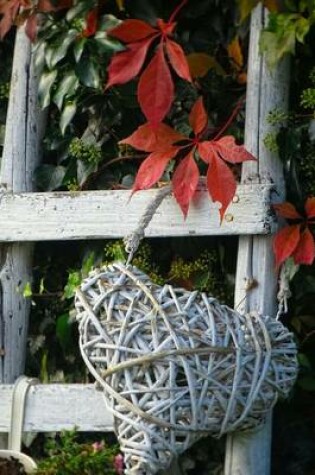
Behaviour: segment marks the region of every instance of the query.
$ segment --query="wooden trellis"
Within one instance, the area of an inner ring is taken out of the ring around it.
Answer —
[[[38,161],[41,132],[37,125],[43,123],[36,101],[36,78],[32,70],[32,51],[22,29],[17,35],[4,149],[1,166],[0,221],[1,258],[0,263],[1,298],[0,319],[0,435],[8,432],[13,383],[18,375],[23,374],[29,307],[21,292],[26,282],[30,281],[32,246],[33,241],[84,239],[122,237],[132,229],[154,191],[139,192],[128,205],[129,193],[120,191],[88,192],[32,193],[32,175]],[[274,316],[276,312],[276,281],[271,245],[271,233],[277,228],[269,205],[274,197],[281,200],[285,191],[280,161],[264,147],[263,140],[272,127],[266,123],[266,115],[275,108],[286,109],[289,79],[286,64],[279,65],[275,71],[269,71],[259,51],[259,37],[268,14],[260,4],[252,14],[248,80],[245,142],[247,149],[260,159],[257,163],[249,162],[243,164],[242,181],[220,227],[218,207],[210,202],[206,191],[201,190],[197,204],[193,205],[188,218],[185,222],[172,198],[166,199],[147,230],[147,236],[163,237],[167,236],[240,235],[235,298],[235,304],[240,311],[256,310]],[[82,431],[112,431],[112,415],[104,409],[102,395],[91,385],[36,385],[30,389],[27,403],[24,430],[34,432],[56,431],[76,427]],[[229,436],[226,449],[225,475],[268,475],[270,470],[271,423],[269,421],[262,430],[254,433]]]

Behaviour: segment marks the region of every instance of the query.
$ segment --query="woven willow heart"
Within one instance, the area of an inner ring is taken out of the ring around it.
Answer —
[[[85,362],[91,372],[104,389],[107,404],[114,414],[116,433],[125,456],[126,474],[154,473],[169,466],[172,458],[185,450],[201,437],[207,434],[218,436],[228,432],[252,428],[260,424],[279,396],[286,396],[292,387],[297,373],[296,350],[292,336],[281,323],[273,319],[256,315],[241,315],[200,292],[190,292],[167,285],[161,287],[152,283],[148,277],[136,268],[116,263],[90,275],[83,283],[76,296],[76,306],[80,332],[80,348]]]

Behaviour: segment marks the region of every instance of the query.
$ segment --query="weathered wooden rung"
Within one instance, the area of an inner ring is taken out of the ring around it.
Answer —
[[[132,198],[130,191],[120,191],[57,192],[49,193],[23,193],[19,194],[5,193],[0,198],[0,241],[6,242],[115,238],[122,237],[134,230],[147,205],[156,194],[156,190],[149,190],[136,193]],[[156,213],[145,235],[152,237],[177,236],[230,235],[265,234],[272,232],[275,223],[270,210],[270,185],[239,185],[233,201],[226,213],[221,225],[218,204],[211,202],[207,191],[199,191],[185,221],[173,197],[166,198]]]
[[[51,432],[65,430],[72,430],[75,426],[78,431],[90,432],[107,431],[113,431],[113,417],[106,407],[102,392],[97,390],[94,385],[76,384],[49,384],[45,385],[40,384],[30,387],[27,396],[26,401],[24,425],[23,430],[26,432]],[[0,385],[0,432],[7,433],[10,429],[10,419],[13,389],[14,385]]]

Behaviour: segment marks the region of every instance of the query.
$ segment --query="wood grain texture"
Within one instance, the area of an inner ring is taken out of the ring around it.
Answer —
[[[95,389],[95,385],[75,384],[71,385],[61,384],[57,384],[43,385],[39,384],[31,387],[27,395],[25,412],[24,429],[25,432],[47,432],[60,431],[64,429],[70,430],[75,427],[80,431],[113,431],[113,417],[106,407],[102,392]],[[12,399],[13,385],[0,385],[0,432],[8,432],[10,425],[10,414]]]
[[[33,172],[38,163],[39,155],[39,139],[41,132],[38,125],[42,126],[43,121],[39,120],[40,114],[37,102],[37,78],[33,69],[33,56],[30,41],[26,36],[23,28],[19,28],[16,36],[9,103],[7,116],[3,154],[1,162],[0,182],[2,189],[12,192],[30,191],[32,187],[32,180]],[[1,285],[0,318],[0,346],[2,355],[0,359],[0,382],[13,382],[24,370],[25,353],[28,323],[29,303],[23,296],[24,285],[31,279],[32,244],[27,244],[14,243],[0,246],[0,281]]]
[[[64,240],[81,239],[110,238],[122,237],[134,230],[147,205],[154,197],[156,189],[136,193],[130,202],[130,191],[106,191],[38,193],[28,193],[16,194],[4,193],[0,200],[0,239],[5,242],[20,241]],[[238,188],[234,203],[228,209],[222,224],[220,225],[218,206],[210,201],[208,193],[201,190],[185,221],[173,197],[166,198],[156,213],[147,230],[146,236],[189,236],[247,234],[266,234],[272,231],[274,219],[270,212],[270,185],[243,185]]]
[[[259,42],[260,34],[267,21],[268,12],[259,5],[255,10],[252,16],[247,95],[246,112],[245,144],[247,149],[259,158],[258,163],[250,162],[243,164],[242,182],[254,181],[261,182],[271,182],[276,185],[277,193],[272,197],[278,201],[284,200],[284,182],[282,166],[277,156],[269,152],[264,145],[264,138],[267,133],[276,130],[266,121],[268,113],[276,108],[286,111],[288,100],[289,72],[287,62],[278,65],[273,71],[269,70],[259,51]],[[272,248],[272,236],[241,236],[239,242],[235,296],[235,307],[241,312],[256,311],[268,315],[276,316],[276,298],[277,280]],[[271,414],[264,427],[256,433],[238,434],[228,437],[226,446],[225,475],[270,475],[271,425]],[[250,282],[254,282],[254,286],[249,290]]]

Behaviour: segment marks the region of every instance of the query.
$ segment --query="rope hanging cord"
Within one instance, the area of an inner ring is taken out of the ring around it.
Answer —
[[[129,256],[127,262],[130,263],[134,255],[138,248],[141,241],[144,237],[145,230],[151,221],[156,211],[164,199],[169,195],[170,195],[172,190],[171,185],[166,185],[159,190],[153,200],[149,204],[146,209],[139,221],[137,228],[128,236],[124,240],[125,245],[125,249]]]
[[[260,425],[279,397],[288,395],[297,377],[296,348],[292,334],[276,319],[254,314],[242,315],[201,292],[174,288],[170,285],[159,286],[151,282],[150,278],[130,263],[132,257],[144,235],[144,231],[162,200],[171,192],[170,186],[158,191],[156,198],[147,208],[136,230],[125,241],[129,257],[126,264],[116,263],[90,273],[77,292],[75,302],[79,327],[81,354],[88,368],[103,389],[107,405],[114,415],[116,433],[125,457],[126,475],[154,474],[170,465],[173,456],[177,456],[206,434],[218,437],[232,431],[253,429]]]

